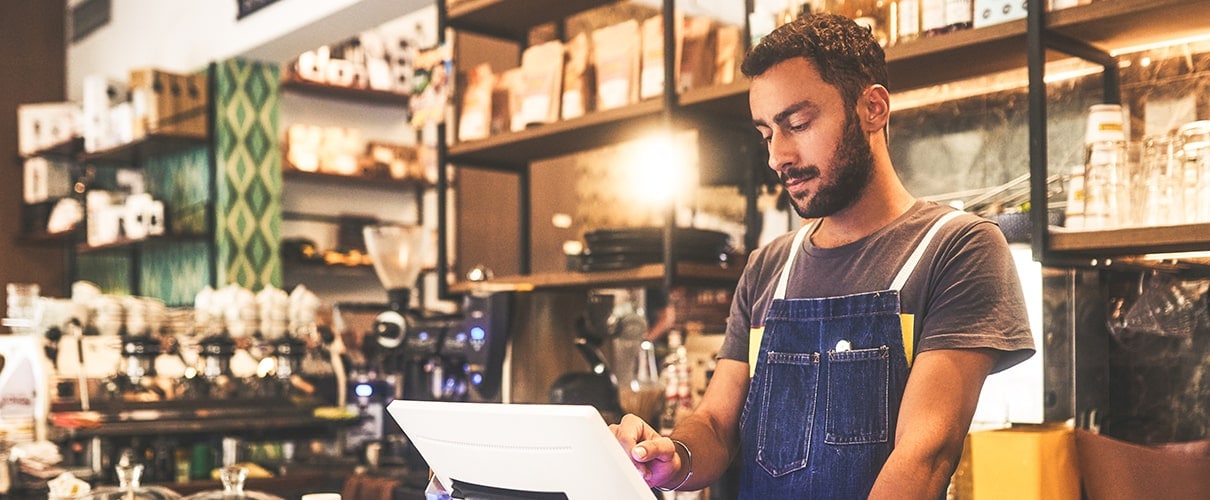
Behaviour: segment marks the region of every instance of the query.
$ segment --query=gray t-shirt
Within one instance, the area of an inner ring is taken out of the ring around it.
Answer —
[[[939,349],[990,348],[1003,352],[993,371],[1000,371],[1027,359],[1034,351],[1021,284],[1005,238],[993,221],[964,213],[942,227],[924,253],[918,265],[901,290],[901,313],[914,315],[916,353]],[[953,209],[931,202],[919,201],[896,220],[861,240],[834,248],[816,248],[807,237],[790,272],[786,298],[822,298],[885,290],[936,219]],[[719,357],[748,362],[750,329],[763,327],[765,313],[771,301],[794,236],[791,231],[752,253],[738,284]]]

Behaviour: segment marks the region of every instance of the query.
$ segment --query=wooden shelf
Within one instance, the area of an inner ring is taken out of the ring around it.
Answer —
[[[1024,19],[971,30],[964,30],[933,37],[926,37],[889,47],[886,51],[891,89],[896,92],[930,86],[1027,66],[1026,35],[1026,22]],[[1111,54],[1129,48],[1163,41],[1210,34],[1210,3],[1203,0],[1102,0],[1094,3],[1047,13],[1047,27],[1051,30],[1087,42]],[[1047,54],[1050,60],[1070,57],[1053,51]]]
[[[479,140],[464,142],[449,146],[448,161],[453,164],[510,170],[518,169],[537,159],[556,157],[641,137],[648,128],[658,123],[663,106],[661,100],[648,100],[629,106],[590,113],[574,119],[539,125],[521,131],[502,134]]]
[[[70,140],[44,148],[28,154],[20,154],[21,160],[37,157],[41,157],[71,159],[76,159],[83,149],[83,138],[77,137]]]
[[[282,174],[284,179],[299,180],[318,183],[347,185],[351,186],[389,189],[408,188],[422,188],[431,187],[432,183],[423,179],[410,179],[376,178],[342,175],[311,172],[307,172],[290,168],[282,168]]]
[[[150,236],[140,239],[127,239],[123,238],[107,243],[99,245],[90,245],[86,243],[81,243],[76,246],[76,252],[82,254],[112,250],[126,249],[151,243],[166,242],[203,241],[208,239],[210,235],[202,234],[166,234],[157,236]]]
[[[530,275],[498,277],[486,282],[461,282],[450,286],[453,293],[465,293],[475,291],[531,291],[547,289],[604,287],[611,286],[641,286],[661,284],[664,276],[664,264],[646,264],[632,269],[588,272],[565,272],[535,273]],[[733,264],[726,267],[715,265],[690,262],[678,262],[676,282],[684,284],[689,283],[709,283],[735,286],[743,269],[743,264]]]
[[[73,242],[80,233],[75,229],[65,231],[52,233],[48,232],[42,232],[23,234],[19,235],[19,241],[29,244],[49,245],[56,245]]]
[[[152,133],[140,139],[109,149],[82,154],[80,160],[87,163],[104,164],[135,165],[141,163],[143,159],[197,147],[206,147],[209,141],[208,137],[189,136],[173,134]]]
[[[561,20],[573,14],[613,3],[618,0],[527,0],[523,2],[504,0],[462,0],[449,7],[447,15],[449,26],[456,29],[474,32],[515,41],[525,41],[531,28],[548,22]]]
[[[370,89],[364,89],[334,86],[295,78],[289,78],[282,81],[280,86],[282,90],[326,98],[370,104],[389,105],[405,107],[409,104],[410,95],[386,91]]]
[[[1120,53],[1125,49],[1200,35],[1210,35],[1210,3],[1203,0],[1102,0],[1086,5],[1058,11],[1051,14],[1048,26],[1053,30],[1086,41],[1111,53]]]
[[[1113,256],[1210,250],[1210,223],[1183,225],[1127,228],[1097,231],[1074,231],[1052,230],[1050,234],[1050,251],[1063,253]]]
[[[560,156],[641,136],[644,126],[657,124],[663,110],[662,101],[649,100],[631,106],[589,114],[580,118],[535,126],[520,132],[500,134],[486,139],[463,142],[450,147],[449,160],[456,164],[512,170],[538,159]],[[922,38],[890,47],[886,50],[891,88],[896,92],[946,83],[1026,66],[1026,21],[1018,20],[981,28]],[[1199,0],[1104,0],[1048,14],[1050,29],[1089,41],[1109,51],[1156,40],[1210,33],[1210,27],[1203,21],[1210,18],[1210,2]],[[679,107],[688,115],[747,121],[749,117],[747,100],[748,82],[743,78],[730,84],[691,90],[679,96]],[[451,24],[456,27],[481,32],[481,28],[468,20],[483,18],[496,20],[493,29],[512,29],[539,23],[510,19],[496,11],[529,12],[542,12],[555,19],[559,16],[545,9],[518,9],[515,0],[471,0],[451,9]],[[559,15],[609,3],[597,1],[579,1],[560,4]],[[1067,57],[1053,52],[1052,59]]]

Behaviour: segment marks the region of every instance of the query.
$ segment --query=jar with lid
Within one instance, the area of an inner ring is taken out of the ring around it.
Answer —
[[[281,497],[258,491],[245,490],[245,484],[248,472],[246,467],[235,465],[227,465],[220,470],[220,478],[222,485],[222,490],[214,490],[201,492],[185,497],[184,500],[283,500]]]
[[[167,488],[159,486],[141,486],[141,479],[143,472],[143,465],[130,462],[129,455],[124,454],[116,467],[119,484],[116,488],[112,486],[99,488],[81,497],[77,497],[72,500],[176,500],[182,498],[179,494]]]
[[[890,40],[889,29],[890,0],[827,0],[825,7],[828,12],[839,14],[854,20],[857,24],[869,28],[880,45],[887,46]]]
[[[1144,137],[1141,164],[1145,186],[1140,216],[1142,224],[1150,226],[1184,223],[1184,215],[1179,209],[1183,204],[1183,193],[1179,187],[1183,170],[1177,153],[1180,148],[1180,138],[1171,133],[1163,133]]]
[[[1199,120],[1182,125],[1178,130],[1183,158],[1180,188],[1183,193],[1183,211],[1192,223],[1210,222],[1210,120]]]

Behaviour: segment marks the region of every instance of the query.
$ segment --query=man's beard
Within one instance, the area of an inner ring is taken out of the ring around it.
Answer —
[[[847,119],[841,143],[836,146],[833,156],[833,177],[831,182],[822,183],[813,195],[806,199],[790,196],[790,202],[801,218],[817,218],[829,216],[842,210],[854,203],[871,179],[873,171],[873,156],[869,145],[859,126],[856,117],[850,114]],[[819,166],[811,166],[794,167],[783,172],[779,176],[783,185],[791,178],[812,178],[820,175]]]

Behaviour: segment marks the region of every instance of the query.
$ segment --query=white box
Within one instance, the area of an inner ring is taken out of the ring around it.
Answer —
[[[31,155],[41,150],[67,142],[79,135],[81,109],[79,105],[69,102],[20,104],[17,109],[18,125],[19,153],[23,155]]]
[[[975,0],[974,9],[973,27],[978,28],[1006,22],[1026,18],[1028,10],[1027,6],[1028,0]]]

